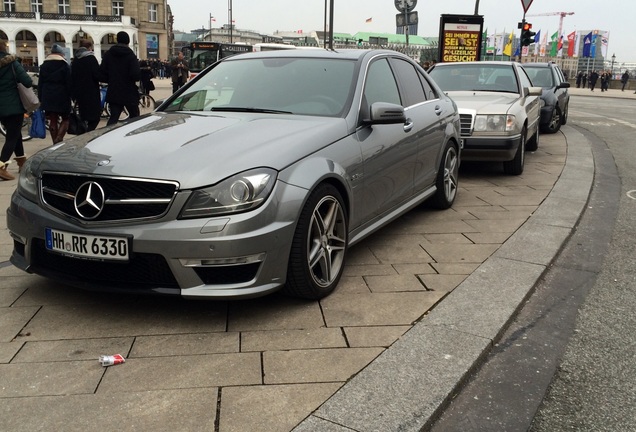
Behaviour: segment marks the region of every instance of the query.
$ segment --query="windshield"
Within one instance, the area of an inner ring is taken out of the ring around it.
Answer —
[[[519,93],[516,75],[511,65],[501,65],[481,64],[477,62],[473,64],[456,64],[448,63],[436,66],[428,73],[444,91],[491,91]]]
[[[536,67],[525,67],[527,74],[531,80],[533,86],[540,86],[544,88],[550,88],[555,86],[553,75],[550,69],[546,67],[534,68]]]
[[[353,89],[355,62],[343,59],[303,58],[253,58],[246,56],[221,62],[202,76],[174,100],[170,104],[164,111],[250,111],[290,113],[294,114],[328,116],[341,116]]]

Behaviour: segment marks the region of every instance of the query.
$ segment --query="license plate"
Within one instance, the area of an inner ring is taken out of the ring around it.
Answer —
[[[47,250],[64,254],[70,256],[81,258],[126,261],[129,259],[129,239],[125,237],[97,236],[73,233],[47,228],[45,232]]]

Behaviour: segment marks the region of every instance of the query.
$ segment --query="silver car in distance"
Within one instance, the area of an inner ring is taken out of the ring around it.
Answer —
[[[444,210],[452,205],[457,193],[460,158],[459,116],[456,104],[409,57],[389,50],[285,50],[231,56],[209,67],[148,115],[81,135],[37,153],[25,163],[6,218],[14,246],[11,262],[20,269],[86,289],[226,299],[256,297],[281,289],[287,294],[308,299],[320,299],[334,291],[344,270],[347,248],[424,201]]]

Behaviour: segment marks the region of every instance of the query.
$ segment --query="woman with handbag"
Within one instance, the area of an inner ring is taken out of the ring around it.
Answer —
[[[51,54],[46,57],[39,70],[38,92],[41,102],[41,107],[44,111],[49,122],[49,130],[54,144],[61,142],[66,134],[69,126],[69,117],[71,110],[71,90],[72,86],[71,75],[71,69],[64,56],[63,48],[59,44],[54,44],[51,49]]]
[[[22,138],[22,127],[25,111],[19,96],[17,88],[17,81],[28,87],[33,87],[32,79],[26,72],[16,56],[7,53],[6,42],[0,41],[0,120],[6,128],[6,135],[5,142],[0,153],[0,180],[12,180],[16,178],[7,170],[12,154],[16,155],[15,159],[20,169],[26,160]]]

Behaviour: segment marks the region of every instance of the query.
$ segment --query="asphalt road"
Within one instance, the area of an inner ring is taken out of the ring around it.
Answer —
[[[636,214],[636,164],[633,157],[635,144],[629,138],[634,132],[633,114],[636,101],[602,98],[574,97],[571,103],[569,124],[578,128],[591,141],[595,163],[595,180],[587,207],[575,231],[558,258],[483,365],[456,396],[431,430],[436,431],[530,431],[537,432],[570,431],[636,431],[636,360],[633,330],[636,319],[632,312],[636,306],[636,265],[634,261]]]

